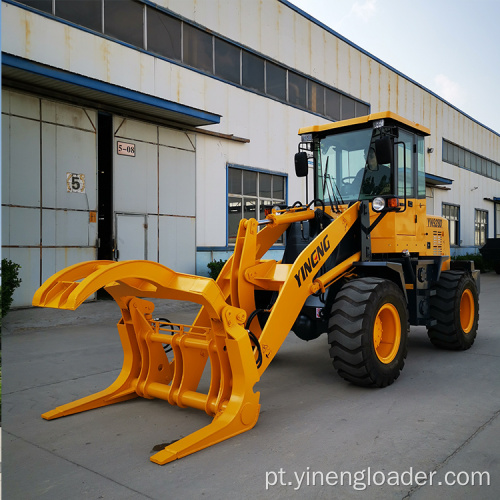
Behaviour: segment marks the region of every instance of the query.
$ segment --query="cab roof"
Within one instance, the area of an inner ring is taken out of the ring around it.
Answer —
[[[318,125],[300,128],[298,133],[299,135],[318,132],[325,132],[325,131],[365,124],[379,120],[386,119],[394,121],[412,129],[422,135],[430,135],[430,129],[424,126],[406,119],[396,114],[389,111],[385,111],[351,119],[334,122],[322,125]]]

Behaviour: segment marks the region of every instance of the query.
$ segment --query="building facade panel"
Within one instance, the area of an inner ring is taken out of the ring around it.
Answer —
[[[21,262],[26,285],[15,297],[16,305],[24,305],[41,280],[67,264],[97,257],[104,236],[113,249],[111,259],[126,255],[141,255],[181,271],[206,274],[206,263],[215,258],[227,258],[233,250],[229,235],[229,197],[228,169],[237,167],[263,180],[262,192],[268,179],[283,181],[285,202],[304,201],[305,180],[295,178],[292,165],[301,127],[388,109],[432,129],[423,149],[428,172],[445,183],[427,185],[428,212],[438,215],[454,213],[458,236],[453,253],[477,252],[477,226],[490,238],[500,233],[497,223],[500,186],[494,163],[500,163],[500,136],[436,95],[282,0],[247,0],[203,2],[185,0],[133,1],[136,27],[129,31],[108,23],[104,12],[104,34],[93,25],[85,27],[23,6],[23,1],[3,0],[2,5],[2,49],[5,54],[65,72],[70,84],[63,87],[55,77],[52,90],[39,88],[32,75],[23,75],[21,92],[10,79],[3,94],[2,181],[3,254]],[[148,96],[222,118],[209,126],[196,129],[183,112],[166,117],[153,114],[140,103]],[[79,83],[78,76],[90,77],[96,85],[112,84],[115,92],[134,91],[134,104],[125,109],[115,95],[91,93]],[[168,21],[175,31],[171,46],[163,47],[151,36],[155,26],[149,17]],[[456,146],[465,163],[444,161],[443,140]],[[260,193],[246,197],[248,213],[260,214]],[[24,219],[32,230],[29,236],[21,232]],[[108,135],[101,125],[111,119],[112,131]],[[480,158],[480,166],[467,168],[472,158]],[[278,245],[271,254],[279,257],[282,248]],[[108,226],[101,224],[101,216],[110,220]],[[82,173],[85,180],[85,193],[81,187]],[[110,144],[107,152],[98,145]]]
[[[7,152],[7,163],[3,164],[2,170],[8,178],[8,182],[4,186],[5,178],[2,183],[2,202],[13,205],[32,206],[38,206],[40,202],[40,122],[27,117],[8,115],[4,121],[5,133],[8,137],[5,142],[8,141]]]

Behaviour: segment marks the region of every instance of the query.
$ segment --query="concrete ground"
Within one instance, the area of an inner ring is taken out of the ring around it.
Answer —
[[[51,421],[44,421],[39,414],[102,389],[114,381],[121,367],[122,353],[115,324],[119,317],[118,308],[110,300],[85,304],[73,312],[33,309],[13,311],[4,319],[3,331],[2,486],[5,499],[140,499],[195,498],[218,499],[358,498],[362,495],[371,499],[496,499],[500,498],[500,350],[499,313],[500,275],[489,273],[481,276],[480,319],[477,341],[468,352],[447,352],[432,347],[423,328],[412,328],[406,365],[396,384],[384,389],[363,389],[344,382],[332,368],[325,336],[306,344],[291,334],[255,389],[261,392],[261,416],[252,430],[165,466],[157,466],[148,460],[156,448],[183,437],[211,421],[201,410],[173,408],[167,402],[140,398]],[[190,322],[197,308],[185,303],[172,303],[159,307],[157,314],[178,322]]]

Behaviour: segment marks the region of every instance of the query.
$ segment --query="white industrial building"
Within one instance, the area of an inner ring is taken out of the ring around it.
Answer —
[[[271,203],[304,200],[305,181],[294,176],[293,163],[300,127],[388,110],[430,128],[432,134],[425,142],[428,212],[450,218],[452,251],[456,254],[475,252],[487,237],[500,237],[500,134],[486,127],[425,88],[325,26],[285,0],[81,0],[75,3],[61,0],[2,0],[2,256],[21,264],[22,286],[16,291],[14,306],[28,305],[37,287],[50,275],[68,265],[89,259],[150,259],[182,272],[206,274],[208,261],[229,257],[239,218],[260,215]],[[271,251],[277,257],[282,246]]]

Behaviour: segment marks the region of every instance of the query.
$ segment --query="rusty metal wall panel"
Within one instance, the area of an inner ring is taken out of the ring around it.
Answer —
[[[16,289],[13,295],[13,307],[31,305],[32,299],[35,292],[39,286],[40,267],[41,261],[39,248],[2,248],[2,257],[9,259],[16,263],[20,264],[19,275],[22,281],[21,286]]]
[[[128,260],[144,260],[147,256],[147,216],[143,214],[139,215],[133,214],[116,214],[115,231],[115,237],[117,241],[117,245],[118,251],[117,260],[121,261]]]
[[[95,131],[87,131],[65,126],[48,123],[42,123],[42,194],[43,206],[58,209],[83,210],[97,210],[97,171],[96,138]],[[85,185],[81,192],[68,192],[67,178],[69,174],[75,174],[83,178]]]
[[[181,217],[159,216],[159,262],[177,271],[187,273],[194,274],[196,270],[196,237],[195,233],[196,219],[193,217]]]
[[[83,108],[69,105],[56,101],[50,101],[45,99],[41,101],[41,113],[42,121],[55,124],[60,126],[64,126],[94,133],[96,132],[96,112],[93,110]]]
[[[41,253],[41,262],[42,266],[41,271],[41,281],[44,281],[54,274],[55,270],[60,270],[71,265],[86,261],[95,260],[97,257],[97,252],[95,248],[85,247],[71,247],[59,248],[43,247]],[[33,293],[29,298],[31,304],[31,302]],[[90,298],[91,299],[95,298],[93,294]]]
[[[196,213],[195,153],[183,150],[160,146],[159,151],[159,213],[164,214],[195,217]]]
[[[146,259],[151,260],[157,262],[159,261],[158,238],[158,215],[154,214],[155,215],[149,214],[146,219],[147,228],[146,231],[147,244],[146,253]]]
[[[115,117],[115,133],[113,159],[113,187],[114,211],[124,213],[158,213],[158,188],[157,184],[158,168],[157,127],[146,124],[141,128],[140,123],[133,120],[125,120],[122,124],[122,119]],[[118,146],[119,142],[131,145],[134,149],[134,157],[118,153]]]
[[[2,236],[3,253],[22,266],[23,280],[20,291],[14,296],[14,306],[29,305],[33,294],[43,278],[59,270],[54,259],[43,260],[44,250],[53,250],[46,255],[58,254],[67,256],[63,260],[76,263],[79,255],[95,258],[96,254],[97,224],[89,222],[89,211],[96,211],[96,138],[93,123],[95,112],[42,99],[24,93],[4,90],[2,94],[3,147],[2,162],[3,177]],[[68,171],[84,175],[85,188],[78,192],[67,193],[67,175]]]
[[[2,245],[9,245],[13,247],[26,246],[38,246],[40,243],[40,210],[36,208],[19,207],[11,206],[3,206],[2,210],[4,213],[6,227],[2,229],[3,234]]]
[[[95,247],[97,236],[97,223],[89,223],[89,215],[88,211],[56,210],[44,209],[42,212],[42,246],[73,247]]]
[[[196,135],[193,133],[183,132],[163,127],[158,127],[158,140],[160,145],[167,146],[175,148],[194,152],[195,150]]]
[[[7,204],[36,207],[40,205],[40,122],[32,119],[10,115],[3,115],[3,145],[6,149],[6,153],[3,157],[2,170],[2,203]]]
[[[24,94],[2,90],[2,112],[11,115],[20,116],[28,119],[39,120],[40,118],[40,100],[36,97]]]
[[[155,125],[147,123],[147,122],[123,118],[118,116],[114,118],[114,129],[115,137],[123,139],[132,139],[144,142],[156,144],[158,140],[158,127]]]
[[[127,254],[137,253],[137,249],[130,249],[130,243],[135,235],[140,241],[145,240],[145,248],[139,252],[151,260],[177,262],[186,269],[190,267],[184,262],[184,256],[195,257],[196,173],[195,135],[134,120],[115,117],[114,122],[115,134],[114,167],[114,210],[117,214],[117,222],[115,229],[121,261],[123,252]],[[118,154],[118,142],[134,146],[134,155]],[[171,238],[172,231],[176,232],[185,222],[187,230],[185,237]],[[139,228],[138,224],[133,224],[126,216],[144,218],[145,227]],[[162,232],[167,230],[168,234],[163,236]]]

